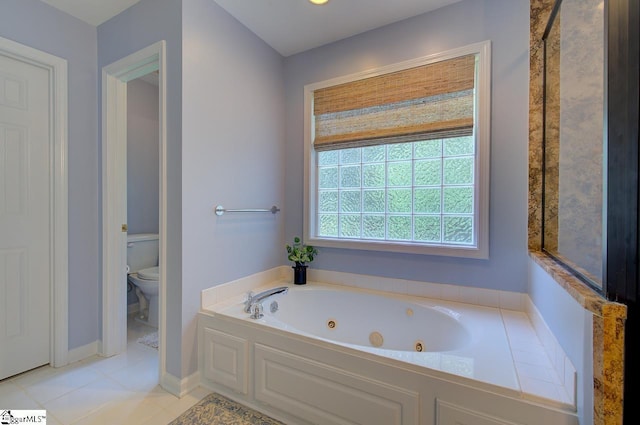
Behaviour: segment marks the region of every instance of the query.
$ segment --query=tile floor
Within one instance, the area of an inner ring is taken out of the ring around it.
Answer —
[[[157,425],[167,424],[211,392],[200,387],[180,399],[162,389],[158,384],[158,351],[137,342],[138,338],[155,330],[130,318],[128,322],[128,344],[126,353],[108,358],[94,356],[85,360],[57,369],[46,366],[0,381],[0,409],[46,409],[48,425],[150,424]]]

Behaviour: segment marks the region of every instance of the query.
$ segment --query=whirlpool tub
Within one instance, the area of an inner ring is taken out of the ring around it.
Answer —
[[[568,406],[552,402],[546,403],[521,391],[500,309],[418,297],[401,296],[310,282],[305,286],[286,285],[289,291],[265,299],[261,302],[263,317],[251,318],[244,308],[245,295],[230,296],[202,309],[199,316],[199,365],[201,384],[291,424],[440,424],[577,424],[576,416]],[[256,293],[286,282],[275,282],[269,286],[255,289]]]

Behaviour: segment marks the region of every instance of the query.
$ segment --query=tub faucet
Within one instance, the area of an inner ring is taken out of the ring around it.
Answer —
[[[279,287],[266,290],[257,294],[253,294],[253,292],[249,292],[246,299],[245,303],[244,312],[248,313],[252,312],[252,307],[260,303],[267,298],[279,294],[283,294],[287,293],[289,288],[285,286],[281,286],[283,287]]]

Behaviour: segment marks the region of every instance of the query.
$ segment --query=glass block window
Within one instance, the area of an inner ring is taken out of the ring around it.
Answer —
[[[441,53],[306,85],[304,134],[305,154],[304,238],[315,246],[343,249],[369,250],[485,259],[489,258],[489,183],[491,79],[490,41],[485,41]]]
[[[476,148],[473,135],[450,138],[318,152],[316,156],[318,181],[317,237],[327,238],[411,242],[427,244],[474,245],[475,159]]]

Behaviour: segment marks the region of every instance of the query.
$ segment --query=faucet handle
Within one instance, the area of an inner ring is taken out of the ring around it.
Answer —
[[[246,297],[244,301],[244,310],[246,313],[250,312],[250,308],[253,301],[254,294],[252,291],[248,291],[246,295]]]
[[[252,319],[259,319],[263,317],[264,317],[263,311],[263,307],[261,303],[258,303],[253,305],[252,310],[252,315],[249,317]]]

